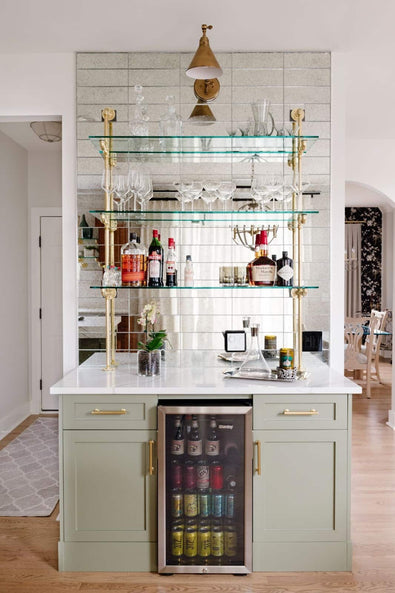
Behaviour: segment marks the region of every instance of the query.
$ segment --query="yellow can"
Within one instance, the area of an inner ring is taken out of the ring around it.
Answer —
[[[279,364],[280,368],[287,369],[293,369],[294,367],[294,352],[293,348],[281,348],[280,351],[280,357]]]
[[[184,555],[188,558],[194,558],[197,556],[198,546],[198,541],[197,532],[196,528],[192,527],[187,527],[185,531],[184,538]]]
[[[198,553],[200,557],[206,558],[210,556],[211,552],[211,535],[210,531],[208,527],[200,527],[198,534]]]

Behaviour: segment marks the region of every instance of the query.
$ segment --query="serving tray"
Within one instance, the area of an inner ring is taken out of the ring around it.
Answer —
[[[280,378],[278,375],[276,370],[274,369],[269,373],[261,372],[257,371],[253,373],[246,373],[240,372],[239,367],[234,369],[228,370],[223,372],[225,378],[256,380],[264,381],[285,382],[289,383],[294,382],[298,380],[307,378],[308,374],[305,372],[297,372],[296,378]]]

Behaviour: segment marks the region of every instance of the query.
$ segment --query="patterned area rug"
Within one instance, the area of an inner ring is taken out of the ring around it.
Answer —
[[[0,452],[0,516],[50,516],[59,498],[58,461],[58,419],[54,417],[40,417],[4,448]]]

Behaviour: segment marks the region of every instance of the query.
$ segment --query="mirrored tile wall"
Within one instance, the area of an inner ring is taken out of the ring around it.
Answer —
[[[323,332],[324,341],[329,337],[329,240],[330,168],[330,53],[219,53],[215,52],[224,72],[219,96],[210,106],[216,118],[215,124],[204,127],[188,124],[187,119],[196,103],[192,80],[184,75],[193,54],[180,53],[77,53],[78,214],[84,214],[93,229],[93,239],[79,242],[79,326],[81,361],[93,351],[104,349],[104,302],[99,291],[89,288],[101,284],[101,269],[97,257],[103,237],[90,210],[104,208],[101,188],[102,160],[89,140],[89,135],[102,134],[101,109],[109,105],[117,110],[117,121],[114,125],[114,133],[127,135],[135,104],[134,84],[142,84],[149,118],[150,134],[159,134],[159,119],[166,110],[166,95],[175,95],[178,112],[183,116],[183,135],[227,135],[230,131],[243,126],[252,118],[251,102],[269,98],[276,127],[288,125],[290,108],[305,107],[304,134],[318,135],[319,139],[303,160],[304,176],[318,195],[304,197],[304,208],[319,210],[319,214],[309,216],[303,231],[304,284],[318,285],[319,289],[310,291],[304,301],[304,329]],[[162,327],[168,330],[173,348],[223,351],[222,330],[241,328],[242,316],[249,315],[261,325],[261,334],[276,334],[278,346],[292,345],[292,301],[288,291],[240,289],[227,290],[119,290],[116,302],[119,349],[134,349],[140,336],[136,318],[145,304],[152,299],[160,301]],[[169,236],[175,237],[179,265],[178,274],[182,278],[186,254],[192,255],[196,280],[217,285],[220,265],[244,265],[253,258],[253,253],[233,243],[231,225],[195,223],[173,226],[150,222],[146,224],[128,223],[125,233],[136,230],[147,247],[154,228],[159,228],[164,246]],[[235,180],[239,186],[249,186],[251,174],[251,162],[209,163],[155,163],[146,165],[153,178],[155,190],[169,189],[179,178]],[[285,219],[279,223],[278,235],[268,248],[280,258],[282,249],[291,251],[291,237]],[[256,174],[277,174],[290,177],[290,169],[285,161],[259,162],[255,165]],[[150,208],[157,210],[179,209],[179,202],[158,200],[162,197],[174,197],[174,193],[155,192]],[[194,209],[203,210],[206,206],[199,200]]]

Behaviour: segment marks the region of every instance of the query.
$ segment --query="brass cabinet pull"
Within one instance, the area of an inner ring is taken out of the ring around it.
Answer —
[[[257,464],[254,470],[254,473],[256,473],[259,475],[261,475],[261,443],[258,439],[258,441],[255,441],[254,444],[257,448]]]
[[[319,415],[319,413],[317,410],[313,409],[303,411],[303,410],[300,411],[285,409],[283,411],[283,415],[288,416],[308,416]]]
[[[90,412],[92,416],[93,415],[125,415],[127,412],[127,410],[123,408],[119,410],[101,410],[97,408]]]
[[[155,441],[153,440],[149,440],[149,475],[153,475],[154,474],[153,455],[153,448]]]

